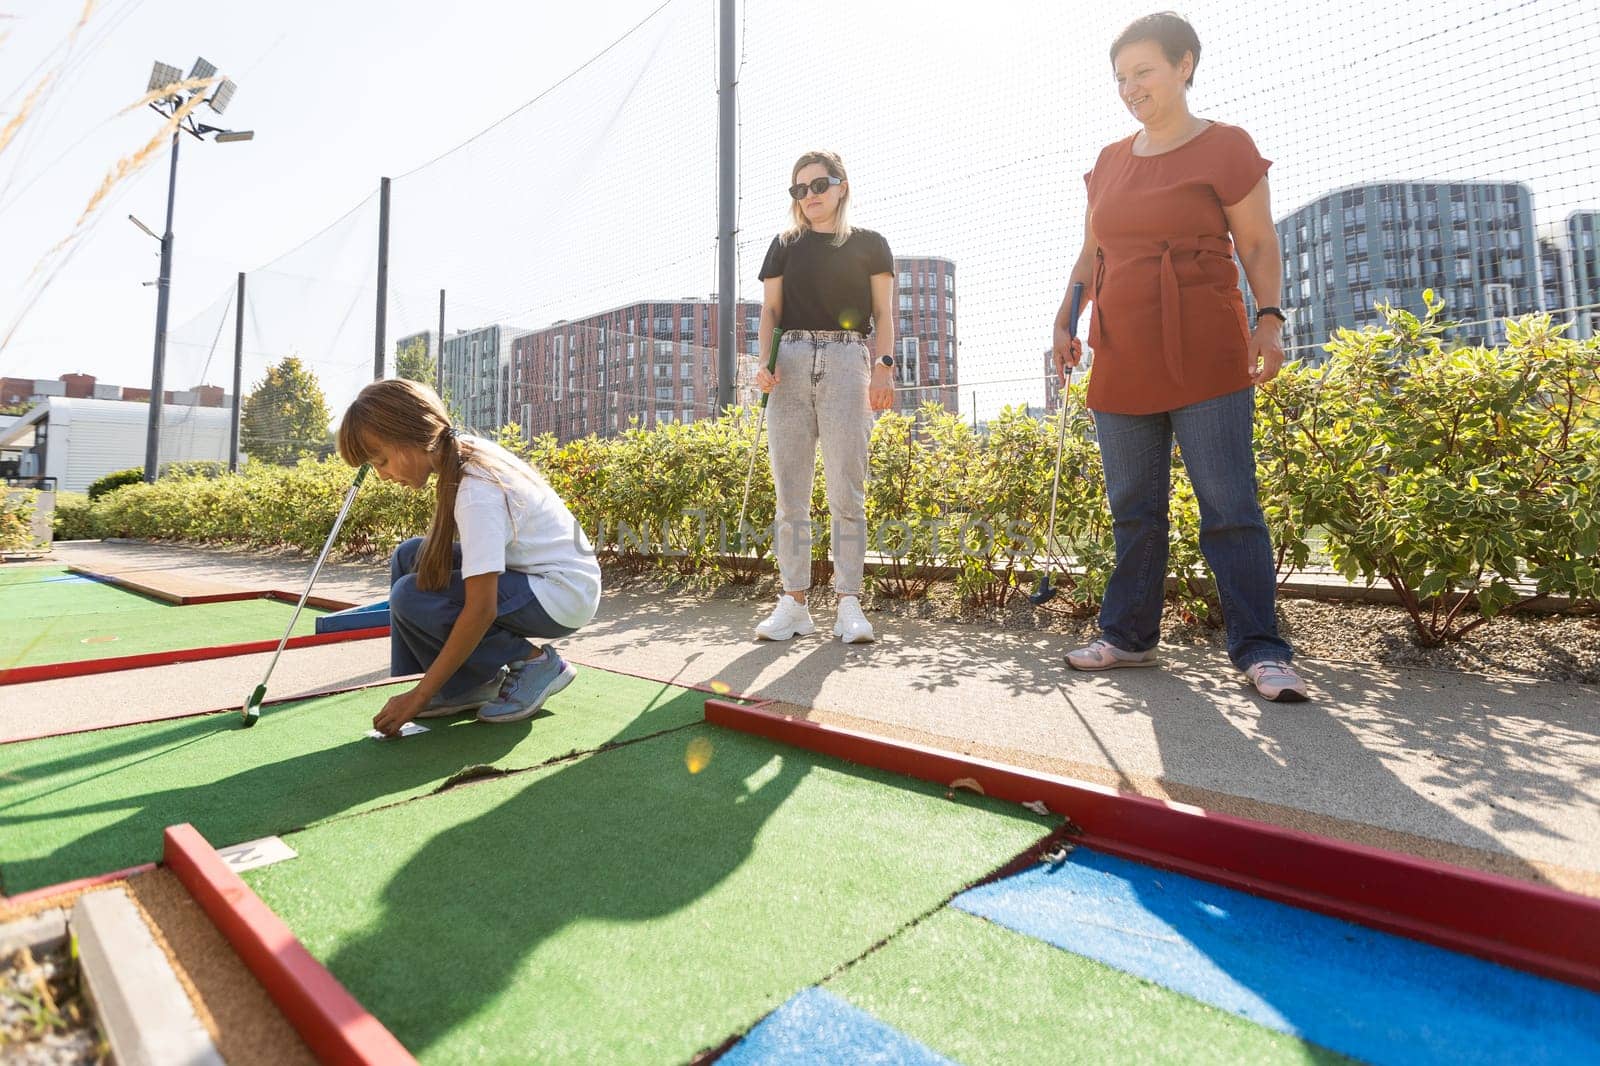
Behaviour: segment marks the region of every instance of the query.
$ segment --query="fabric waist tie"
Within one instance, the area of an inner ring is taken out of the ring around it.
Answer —
[[[1179,284],[1172,254],[1193,254],[1214,253],[1231,259],[1234,249],[1230,239],[1203,236],[1195,238],[1184,238],[1163,242],[1160,266],[1160,281],[1162,352],[1164,361],[1173,380],[1180,386],[1184,385],[1182,353],[1181,300]]]

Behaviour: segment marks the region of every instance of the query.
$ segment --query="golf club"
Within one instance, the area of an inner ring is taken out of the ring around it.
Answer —
[[[757,435],[751,449],[737,527],[741,554],[745,546],[744,525],[754,466],[764,427],[765,413],[771,392],[762,393],[759,408]],[[769,374],[775,372],[780,340],[783,331],[775,328],[772,339],[770,355],[766,368]]]
[[[358,470],[345,498],[328,537],[315,563],[305,590],[300,597],[285,633],[278,646],[261,682],[249,696],[242,708],[242,727],[247,728],[253,726],[260,715],[262,703],[266,693],[267,683],[289,639],[295,624],[308,598],[325,560],[351,507],[362,482],[370,469],[369,464],[362,464]]]
[[[1056,514],[1061,464],[1067,419],[1066,401],[1070,390],[1073,369],[1069,364],[1065,371],[1065,381],[1060,391],[1061,403],[1058,410],[1058,437],[1049,514],[1048,534],[1045,544],[1045,565],[1035,591],[1029,595],[1030,602],[1037,606],[1042,606],[1054,598],[1056,591],[1051,584],[1051,567],[1054,557]],[[1078,318],[1080,314],[1084,285],[1081,281],[1073,284],[1069,313],[1069,325],[1073,339],[1076,339]]]

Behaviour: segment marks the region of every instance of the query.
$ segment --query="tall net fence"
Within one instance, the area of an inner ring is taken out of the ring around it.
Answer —
[[[285,461],[329,447],[328,424],[377,368],[437,383],[461,424],[487,432],[505,424],[567,438],[712,415],[716,400],[718,5],[712,0],[672,0],[532,101],[390,184],[384,343],[376,353],[380,196],[375,194],[246,279],[243,318],[244,451],[256,460]],[[1442,298],[1462,340],[1495,343],[1503,317],[1548,310],[1580,337],[1600,332],[1600,75],[1594,66],[1600,31],[1590,0],[1405,3],[1358,0],[1312,9],[1202,0],[1185,10],[1204,46],[1189,104],[1196,114],[1244,127],[1269,160],[1273,210],[1281,238],[1291,357],[1314,360],[1333,329],[1373,322],[1379,301],[1421,311],[1425,288]],[[1107,47],[1146,4],[1050,5],[1014,0],[948,7],[820,0],[808,5],[744,5],[738,27],[737,345],[746,378],[754,361],[762,255],[788,219],[790,165],[805,149],[836,149],[850,168],[852,223],[884,233],[896,255],[900,407],[931,400],[980,421],[1008,406],[1043,406],[1050,325],[1083,236],[1086,173],[1101,147],[1137,129],[1115,92]],[[167,380],[177,385],[232,377],[235,279],[218,277],[215,303],[173,331]],[[305,402],[306,375],[314,380],[323,408]]]

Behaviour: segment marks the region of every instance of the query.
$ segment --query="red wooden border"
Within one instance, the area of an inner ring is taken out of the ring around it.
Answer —
[[[711,699],[706,702],[705,721],[907,776],[946,784],[963,777],[975,779],[987,795],[1014,802],[1041,801],[1082,828],[1081,842],[1094,848],[1600,991],[1600,901],[1538,884],[1203,810],[1194,806],[1123,793],[1104,787]]]
[[[267,598],[294,603],[299,602],[299,594],[276,589],[236,589],[191,595],[171,591],[155,583],[148,583],[140,578],[143,574],[164,572],[136,570],[130,573],[123,573],[112,570],[98,570],[88,564],[69,564],[67,568],[69,572],[157,599],[175,606],[185,606],[263,598]],[[311,595],[306,602],[307,606],[328,610],[341,610],[356,606],[346,601]]]
[[[40,899],[122,880],[155,869],[155,863],[146,863],[140,865],[104,874],[83,878],[30,890],[11,896],[0,895],[0,910],[10,907],[24,905]]]
[[[272,651],[278,647],[278,639],[265,640],[74,662],[41,664],[0,670],[0,685],[21,683],[199,661]],[[291,637],[285,648],[298,648],[387,636],[391,630],[386,626],[382,627],[325,634],[313,634]]]
[[[321,1062],[328,1064],[415,1064],[415,1059],[296,938],[286,924],[227,866],[194,827],[187,823],[166,828],[164,836],[164,861],[216,925]]]

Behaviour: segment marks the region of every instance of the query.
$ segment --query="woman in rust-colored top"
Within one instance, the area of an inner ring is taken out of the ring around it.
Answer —
[[[1201,47],[1191,25],[1165,12],[1136,20],[1112,45],[1111,58],[1121,98],[1143,129],[1103,149],[1089,174],[1084,247],[1067,285],[1082,282],[1091,294],[1089,341],[1097,356],[1088,387],[1112,510],[1117,560],[1101,605],[1101,638],[1068,654],[1068,664],[1080,671],[1155,665],[1167,567],[1172,443],[1175,438],[1201,507],[1200,546],[1217,581],[1232,661],[1268,700],[1304,700],[1307,688],[1290,665],[1293,652],[1277,631],[1275,564],[1258,497],[1252,439],[1253,388],[1270,381],[1282,365],[1281,255],[1270,211],[1266,161],[1243,129],[1193,116],[1186,103]],[[1077,364],[1082,353],[1066,299],[1055,321],[1054,350],[1058,371]],[[1233,256],[1236,249],[1260,307],[1253,327],[1247,321]]]

